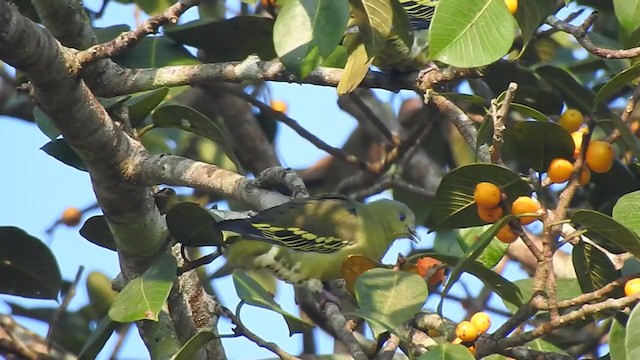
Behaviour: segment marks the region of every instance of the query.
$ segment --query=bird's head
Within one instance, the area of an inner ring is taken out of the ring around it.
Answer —
[[[404,204],[393,200],[384,199],[373,202],[369,204],[371,210],[379,220],[385,224],[385,231],[395,239],[400,238],[408,238],[416,243],[420,241],[420,239],[415,229],[415,216],[411,209]]]

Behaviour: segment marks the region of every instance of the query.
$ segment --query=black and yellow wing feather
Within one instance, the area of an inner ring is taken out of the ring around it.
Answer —
[[[221,230],[238,234],[235,238],[230,238],[226,241],[231,243],[238,239],[252,239],[290,248],[298,251],[322,253],[333,253],[353,243],[359,222],[357,211],[358,203],[340,194],[329,194],[303,199],[296,199],[278,206],[263,211],[248,219],[230,220],[220,222],[216,226]]]

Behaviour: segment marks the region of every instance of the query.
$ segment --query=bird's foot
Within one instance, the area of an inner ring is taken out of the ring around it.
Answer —
[[[341,301],[338,297],[327,290],[322,288],[322,292],[320,294],[321,297],[319,303],[319,307],[320,311],[325,312],[327,304],[330,302],[336,304],[339,308],[341,305]]]

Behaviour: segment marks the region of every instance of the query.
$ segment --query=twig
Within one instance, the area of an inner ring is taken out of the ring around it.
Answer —
[[[105,43],[93,46],[76,54],[76,59],[80,68],[85,65],[91,63],[118,55],[124,52],[137,44],[146,36],[157,32],[159,27],[169,23],[176,24],[179,18],[185,11],[199,3],[199,0],[182,0],[167,8],[164,13],[151,17],[138,26],[133,30],[121,34],[115,39]]]
[[[325,308],[325,313],[328,322],[334,330],[336,334],[336,338],[340,340],[348,348],[350,353],[355,360],[367,360],[368,358],[354,336],[352,329],[348,327],[348,323],[336,304],[327,301]]]
[[[275,119],[287,125],[299,135],[307,140],[320,149],[330,154],[336,158],[369,173],[378,174],[383,167],[382,163],[372,164],[357,157],[346,153],[341,149],[330,146],[319,138],[304,128],[295,120],[283,113],[275,110],[268,105],[239,90],[229,89],[228,92],[245,100],[257,107],[261,111],[269,114]]]
[[[630,279],[637,277],[637,275],[619,278],[607,284],[601,288],[595,291],[588,293],[580,295],[572,299],[557,302],[557,307],[560,309],[586,304],[587,303],[599,299],[618,288],[624,286],[625,283]],[[544,304],[535,304],[536,309],[544,311],[548,310],[548,306],[540,306]]]
[[[255,343],[255,344],[272,352],[284,360],[300,360],[299,358],[287,352],[281,348],[275,343],[266,341],[245,327],[240,318],[227,308],[219,305],[216,310],[220,315],[229,318],[231,322],[235,325],[234,332],[235,334],[243,336]]]
[[[477,148],[477,131],[472,120],[459,108],[451,101],[440,95],[433,95],[430,100],[454,125],[458,130],[467,144],[475,151]],[[482,162],[490,162],[490,156],[486,149],[480,148],[478,152],[478,159]]]
[[[523,360],[575,360],[572,356],[564,354],[553,352],[547,352],[536,350],[531,349],[527,347],[513,347],[508,349],[504,349],[498,352],[500,354],[511,358]]]
[[[501,154],[501,150],[503,142],[503,133],[506,128],[504,122],[510,106],[518,86],[515,82],[511,82],[506,90],[504,98],[499,107],[496,99],[491,100],[491,113],[493,120],[493,145],[490,151],[492,163],[497,164],[502,163]]]
[[[393,134],[390,130],[384,123],[372,110],[362,99],[355,91],[351,96],[354,103],[364,114],[368,120],[373,124],[388,141],[392,146],[399,146],[399,139],[397,134]]]
[[[503,349],[524,344],[537,338],[550,333],[555,330],[572,324],[581,321],[586,318],[606,310],[618,310],[629,306],[636,302],[640,299],[640,293],[634,295],[616,299],[610,298],[597,304],[584,304],[579,309],[558,317],[537,327],[532,330],[519,335],[498,340],[498,348]]]
[[[631,114],[634,110],[637,104],[640,99],[640,85],[634,88],[633,94],[628,100],[624,110],[621,115],[621,119],[623,123],[627,123]],[[622,135],[619,129],[616,128],[605,140],[610,143],[614,143]]]
[[[128,333],[128,331],[132,325],[132,323],[127,323],[129,324],[122,324],[122,326],[117,332],[117,339],[116,343],[112,349],[111,353],[109,357],[110,360],[116,360],[118,355],[121,350]]]
[[[51,346],[51,338],[58,325],[60,318],[66,311],[71,301],[76,293],[76,288],[82,276],[85,267],[81,265],[78,270],[75,278],[73,282],[70,286],[62,302],[58,308],[54,312],[52,316],[51,322],[48,330],[46,338],[48,345],[49,350]]]
[[[62,218],[58,218],[50,227],[45,230],[46,235],[51,235],[60,224],[62,224]],[[89,211],[100,208],[99,204],[98,203],[94,203],[82,209],[81,208],[79,213],[84,214]]]
[[[606,49],[595,46],[587,35],[587,31],[595,22],[598,16],[598,12],[592,12],[580,26],[575,26],[563,21],[552,15],[548,16],[546,20],[547,24],[557,29],[570,34],[576,39],[581,46],[590,53],[596,56],[608,59],[626,59],[640,56],[640,47],[620,50]]]

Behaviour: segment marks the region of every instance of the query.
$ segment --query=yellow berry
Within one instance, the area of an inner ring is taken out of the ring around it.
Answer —
[[[499,187],[492,183],[488,182],[482,182],[477,184],[474,190],[474,199],[479,207],[492,208],[497,207],[501,200],[501,192]]]
[[[64,210],[60,219],[60,221],[64,224],[68,226],[75,226],[79,224],[81,219],[82,213],[79,209],[72,207],[71,207]]]
[[[469,342],[474,341],[477,339],[479,332],[475,325],[469,321],[461,321],[457,326],[455,332],[457,337],[461,339],[463,343],[464,342]]]
[[[561,158],[556,158],[551,162],[547,172],[549,179],[554,183],[562,183],[566,181],[570,178],[573,171],[573,165],[568,160]]]
[[[613,164],[614,158],[614,154],[612,146],[608,142],[604,141],[591,141],[588,146],[586,154],[586,163],[589,168],[594,172],[599,173],[604,173],[610,170]]]
[[[478,312],[471,317],[470,322],[474,325],[475,325],[479,332],[483,333],[487,332],[491,325],[491,321],[490,317],[487,313],[483,312]]]
[[[286,113],[288,109],[287,105],[284,101],[276,100],[272,100],[270,106],[276,111],[283,112],[281,113]]]
[[[591,177],[591,173],[588,167],[586,166],[584,166],[580,175],[579,181],[580,185],[584,186],[587,185],[590,181]]]
[[[635,278],[628,281],[627,281],[624,287],[625,296],[629,296],[634,295],[640,292],[640,278]]]
[[[514,16],[517,11],[518,5],[518,0],[505,0],[505,2],[510,13]]]
[[[566,129],[570,133],[577,131],[582,125],[584,121],[583,114],[579,110],[573,109],[568,109],[561,115],[559,121],[559,125]]]
[[[507,224],[500,229],[496,235],[496,239],[497,237],[501,242],[509,244],[514,242],[518,237],[518,235],[514,233],[509,224]]]
[[[489,223],[493,223],[503,217],[504,211],[499,205],[498,207],[492,208],[478,207],[477,210],[478,215],[480,219],[484,221]]]
[[[528,213],[536,213],[542,208],[539,202],[532,198],[527,196],[521,196],[514,201],[512,205],[512,214],[517,215]],[[520,217],[519,219],[520,223],[525,225],[534,222],[538,218],[533,216],[529,216],[525,217]]]

